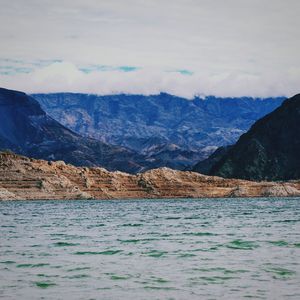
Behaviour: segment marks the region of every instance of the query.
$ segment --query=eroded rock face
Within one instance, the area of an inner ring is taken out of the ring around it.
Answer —
[[[0,199],[3,200],[16,200],[16,198],[15,194],[14,194],[10,192],[6,189],[4,188],[0,188]]]
[[[26,157],[8,153],[0,153],[0,200],[29,199],[118,199],[141,198],[174,198],[231,197],[284,196],[300,196],[300,181],[282,182],[256,182],[232,179],[225,179],[220,177],[208,176],[192,172],[177,171],[166,168],[156,169],[135,175],[119,172],[110,172],[102,168],[95,168],[77,167],[60,162],[50,162],[42,160],[30,159]]]

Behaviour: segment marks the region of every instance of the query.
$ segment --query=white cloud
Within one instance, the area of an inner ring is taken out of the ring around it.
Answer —
[[[300,33],[300,2],[296,0],[153,0],[146,1],[134,0],[13,0],[1,0],[0,19],[0,35],[1,41],[0,58],[28,61],[58,60],[64,62],[40,69],[36,66],[31,74],[22,74],[0,75],[0,85],[9,85],[18,89],[47,91],[52,90],[77,90],[89,92],[142,91],[151,93],[162,90],[188,95],[196,93],[235,95],[241,94],[262,95],[284,94],[289,95],[295,93],[300,85],[299,69]],[[142,68],[128,74],[114,70],[101,73],[82,74],[78,67],[93,64],[109,66],[134,66]],[[165,72],[169,70],[186,69],[194,73],[190,76]],[[47,81],[43,79],[51,74]]]
[[[270,96],[290,96],[299,92],[299,79],[300,69],[291,68],[284,76],[284,81],[281,74],[274,74],[270,73],[266,77],[254,74],[228,73],[219,74],[217,75],[197,72],[187,75],[180,72],[168,72],[155,68],[146,67],[128,72],[121,71],[121,69],[115,69],[104,71],[95,71],[88,73],[82,71],[75,65],[69,62],[56,62],[45,67],[37,69],[30,73],[13,75],[0,75],[0,79],[1,85],[8,88],[22,90],[29,93],[48,92],[77,92],[101,94],[101,95],[122,93],[135,94],[156,94],[162,92],[167,92],[176,95],[188,98],[192,98],[196,95],[239,96],[267,97]]]

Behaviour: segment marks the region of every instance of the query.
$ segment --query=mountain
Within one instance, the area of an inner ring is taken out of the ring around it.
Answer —
[[[220,147],[215,150],[209,157],[203,160],[202,160],[192,167],[192,171],[207,175],[209,174],[212,167],[221,160],[224,156],[232,147],[232,145],[230,145],[228,146]]]
[[[70,93],[58,93],[54,94],[36,94],[32,95],[41,105],[46,112],[65,126],[82,135],[91,137],[113,145],[123,146],[146,156],[147,161],[155,161],[157,167],[164,166],[179,169],[189,168],[199,161],[205,159],[217,148],[235,143],[241,134],[247,131],[255,121],[278,107],[284,99],[280,98],[257,99],[249,98],[224,98],[206,97],[205,99],[197,98],[189,100],[163,93],[149,96],[137,95],[114,95],[104,96]]]
[[[228,178],[237,178],[255,180],[287,180],[300,178],[300,93],[291,98],[284,101],[282,105],[271,113],[256,122],[247,133],[243,134],[235,145],[214,165],[209,173],[212,175],[216,175]]]
[[[186,197],[190,198],[211,197],[253,197],[262,196],[266,197],[287,196],[300,196],[300,181],[286,182],[258,182],[207,176],[192,172],[173,170],[165,168],[151,170],[140,174],[132,175],[120,172],[110,172],[102,168],[75,167],[71,165],[67,165],[63,162],[50,162],[43,160],[37,160],[9,153],[0,153],[0,200],[39,199],[120,199],[135,198],[139,199],[148,198],[179,198]]]
[[[62,125],[45,113],[38,102],[24,93],[0,88],[0,149],[9,149],[17,153],[37,158],[41,158],[49,160],[61,160],[79,166],[101,166],[111,170],[120,170],[130,172],[137,172],[149,168],[150,163],[146,161],[144,157],[133,151],[116,146],[112,146],[94,139],[83,137],[75,133]]]

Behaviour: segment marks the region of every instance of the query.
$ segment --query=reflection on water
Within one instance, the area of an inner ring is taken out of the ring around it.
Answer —
[[[264,199],[144,200],[124,201],[26,201],[0,202],[0,298],[7,299],[239,299],[244,298],[267,299],[300,299],[300,198],[286,199]]]

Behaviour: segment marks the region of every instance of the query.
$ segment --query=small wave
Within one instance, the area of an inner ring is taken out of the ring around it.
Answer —
[[[140,223],[126,223],[128,224],[123,224],[120,226],[127,227],[139,227],[144,225]]]
[[[199,279],[208,283],[217,284],[223,284],[224,282],[225,281],[230,280],[234,280],[239,279],[239,277],[229,276],[200,276]]]
[[[280,267],[272,266],[270,266],[266,268],[263,270],[269,273],[272,273],[273,275],[272,277],[275,279],[287,279],[296,274],[296,272],[295,271]]]
[[[182,253],[177,256],[181,258],[195,257],[197,255],[190,253]]]
[[[100,227],[104,227],[106,225],[103,223],[98,223],[100,224],[96,224],[88,225],[87,227],[88,229]]]
[[[68,269],[67,272],[80,271],[84,270],[88,270],[92,268],[89,267],[75,267],[77,268]]]
[[[75,274],[77,275],[67,276],[66,276],[62,278],[73,279],[78,279],[89,278],[90,276],[91,275],[83,274]]]
[[[118,241],[122,243],[137,243],[141,242],[143,243],[151,241],[160,240],[156,238],[146,238],[144,239],[134,239],[118,240]]]
[[[102,251],[98,252],[94,251],[78,251],[73,254],[80,255],[114,255],[119,253],[123,251],[121,250],[105,250],[107,251]]]
[[[189,233],[183,233],[183,235],[196,236],[215,236],[219,235],[214,233],[208,232],[193,232]]]
[[[17,262],[9,260],[7,261],[1,261],[0,263],[3,264],[13,264]]]
[[[255,243],[251,241],[245,241],[238,239],[240,240],[235,240],[230,242],[230,243],[225,246],[228,248],[238,250],[252,250],[258,248],[259,246]]]
[[[159,290],[167,290],[165,291],[170,290],[177,290],[177,289],[173,287],[169,287],[155,286],[144,286],[144,289]]]
[[[296,219],[288,219],[284,220],[274,221],[277,223],[296,223],[300,221],[300,220]]]
[[[39,277],[48,278],[52,278],[59,277],[59,275],[49,275],[40,273],[36,275]]]
[[[53,244],[54,246],[59,247],[71,246],[75,246],[80,245],[79,243],[75,243],[63,242],[57,242]]]
[[[111,275],[110,279],[113,280],[126,280],[131,278],[132,277],[125,275],[127,276],[123,275]]]
[[[153,250],[151,251],[146,253],[147,256],[158,258],[168,253],[165,251]]]
[[[152,281],[158,283],[163,284],[171,282],[170,281],[163,278],[158,277],[160,278],[152,277],[154,279],[151,279]]]
[[[198,215],[196,216],[189,216],[183,218],[186,220],[196,220],[200,218]]]
[[[41,267],[48,266],[51,264],[45,263],[34,264],[30,264],[26,263],[28,264],[19,264],[15,267],[20,268],[32,268]]]
[[[56,283],[52,282],[43,282],[37,281],[39,282],[35,282],[35,284],[37,287],[45,289],[53,286],[56,286]]]
[[[140,239],[130,239],[126,240],[118,240],[122,243],[137,243],[141,241]]]
[[[276,246],[288,246],[289,244],[289,243],[285,241],[280,240],[278,241],[268,241],[268,243],[269,243]]]

